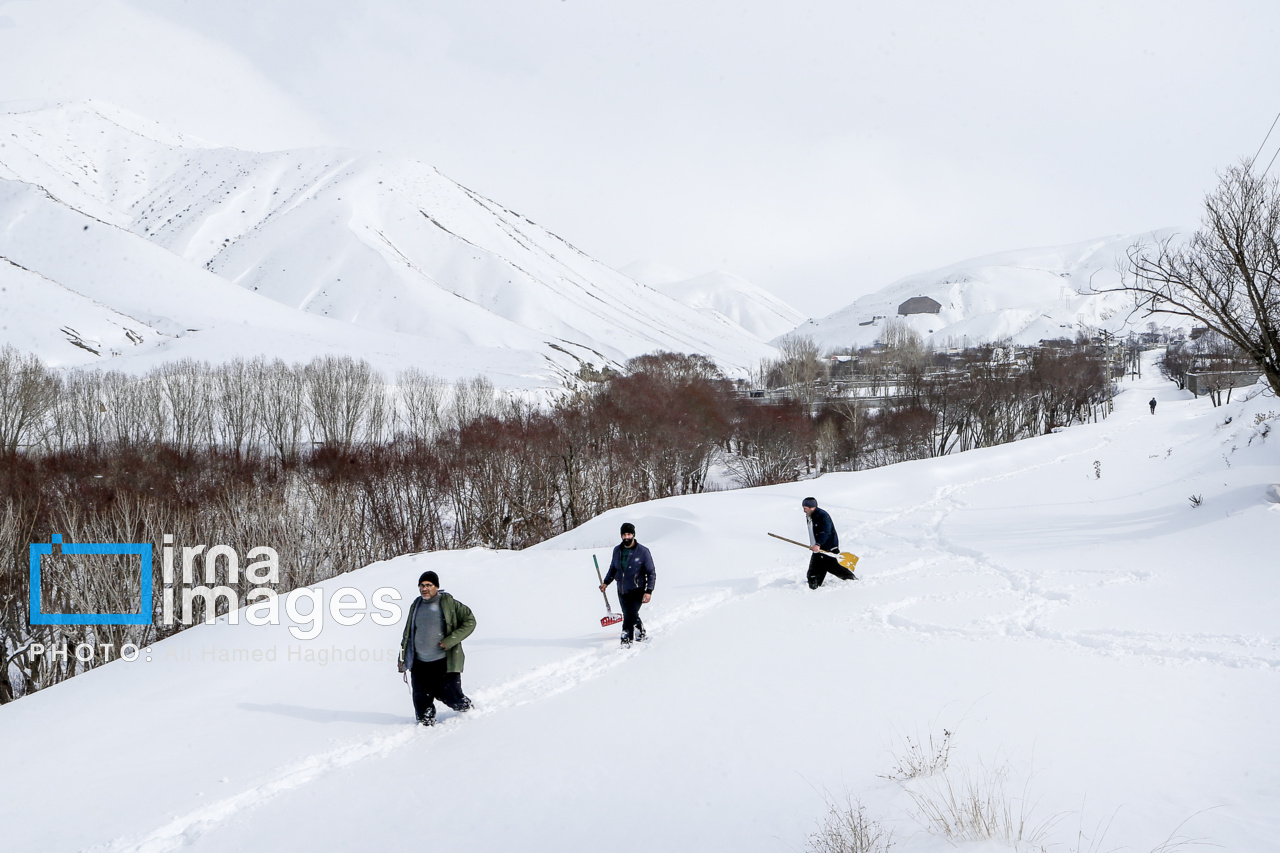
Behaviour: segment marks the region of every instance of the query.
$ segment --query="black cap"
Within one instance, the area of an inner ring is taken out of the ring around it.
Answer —
[[[815,497],[805,497],[802,502],[802,507],[811,507],[816,508],[818,504]]]
[[[439,587],[439,579],[437,573],[433,571],[425,571],[420,575],[418,583],[420,585],[425,582],[429,582],[438,587]]]
[[[629,522],[621,524],[620,533],[625,534],[629,533],[635,536],[635,525]]]

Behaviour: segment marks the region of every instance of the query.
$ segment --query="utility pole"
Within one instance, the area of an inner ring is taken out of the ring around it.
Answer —
[[[1101,333],[1103,339],[1104,353],[1104,361],[1106,374],[1107,392],[1107,413],[1110,414],[1113,410],[1113,398],[1114,394],[1113,375],[1113,369],[1111,353],[1111,334],[1106,330],[1102,328]]]

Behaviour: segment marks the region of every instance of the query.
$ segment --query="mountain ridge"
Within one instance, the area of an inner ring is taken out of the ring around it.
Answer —
[[[0,113],[0,178],[41,186],[57,203],[133,234],[218,277],[295,310],[337,320],[378,333],[400,333],[446,346],[464,345],[492,351],[497,362],[510,362],[511,349],[523,351],[524,371],[541,384],[556,382],[583,363],[609,363],[660,349],[708,354],[730,373],[741,372],[773,352],[772,346],[722,315],[700,311],[614,271],[559,236],[423,164],[350,149],[322,148],[259,152],[212,146],[180,136],[150,137],[148,120],[94,103]],[[475,372],[484,372],[489,357],[477,354]]]
[[[1175,237],[1187,229],[1165,228],[1133,235],[1113,235],[1054,246],[1005,251],[971,258],[938,268],[906,276],[822,318],[807,320],[792,332],[809,336],[826,349],[870,346],[880,340],[887,322],[897,318],[934,346],[955,346],[1007,340],[1024,345],[1101,329],[1118,334],[1131,327],[1132,298],[1117,289],[1121,283],[1119,268],[1130,245]],[[938,302],[938,312],[899,315],[899,307],[910,298],[926,296]],[[1165,325],[1181,325],[1166,318]]]

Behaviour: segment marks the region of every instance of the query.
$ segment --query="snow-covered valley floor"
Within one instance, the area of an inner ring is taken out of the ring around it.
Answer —
[[[1279,436],[1263,437],[1255,416],[1280,413],[1280,401],[1262,395],[1218,409],[1175,389],[1149,369],[1143,379],[1124,382],[1110,419],[1016,444],[796,484],[667,500],[617,510],[528,551],[427,553],[374,564],[326,582],[323,589],[397,587],[408,600],[425,568],[477,614],[462,683],[478,707],[465,718],[444,709],[435,729],[414,728],[408,690],[394,669],[400,626],[327,622],[317,639],[297,641],[284,626],[203,625],[150,648],[150,660],[120,661],[0,709],[0,818],[6,851],[446,850],[503,851],[798,851],[833,801],[855,796],[894,835],[896,851],[955,849],[923,825],[915,796],[1003,767],[1005,796],[1059,850],[1153,850],[1173,834],[1243,851],[1280,850],[1280,742],[1272,719],[1280,700],[1280,577],[1275,555],[1280,505],[1267,499],[1267,486],[1280,481]],[[652,640],[621,651],[615,629],[602,629],[592,554],[606,562],[621,521],[632,521],[659,568],[655,600],[642,612]],[[764,534],[805,537],[800,500],[810,493],[834,516],[843,548],[860,554],[859,581],[804,586],[805,552]],[[906,752],[905,739],[935,741],[953,731],[948,773],[901,783],[886,778]],[[1009,844],[985,841],[961,850],[1008,850]]]

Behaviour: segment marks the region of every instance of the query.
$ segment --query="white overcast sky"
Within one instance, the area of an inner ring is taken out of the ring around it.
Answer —
[[[823,316],[901,276],[991,252],[1197,223],[1199,202],[1219,168],[1255,152],[1280,109],[1280,2],[961,2],[675,0],[12,0],[0,3],[0,100],[100,98],[215,141],[249,147],[339,144],[409,155],[535,220],[611,266],[651,259],[698,274],[720,268],[746,276],[812,316]],[[1268,160],[1280,141],[1279,127],[1261,157]]]

